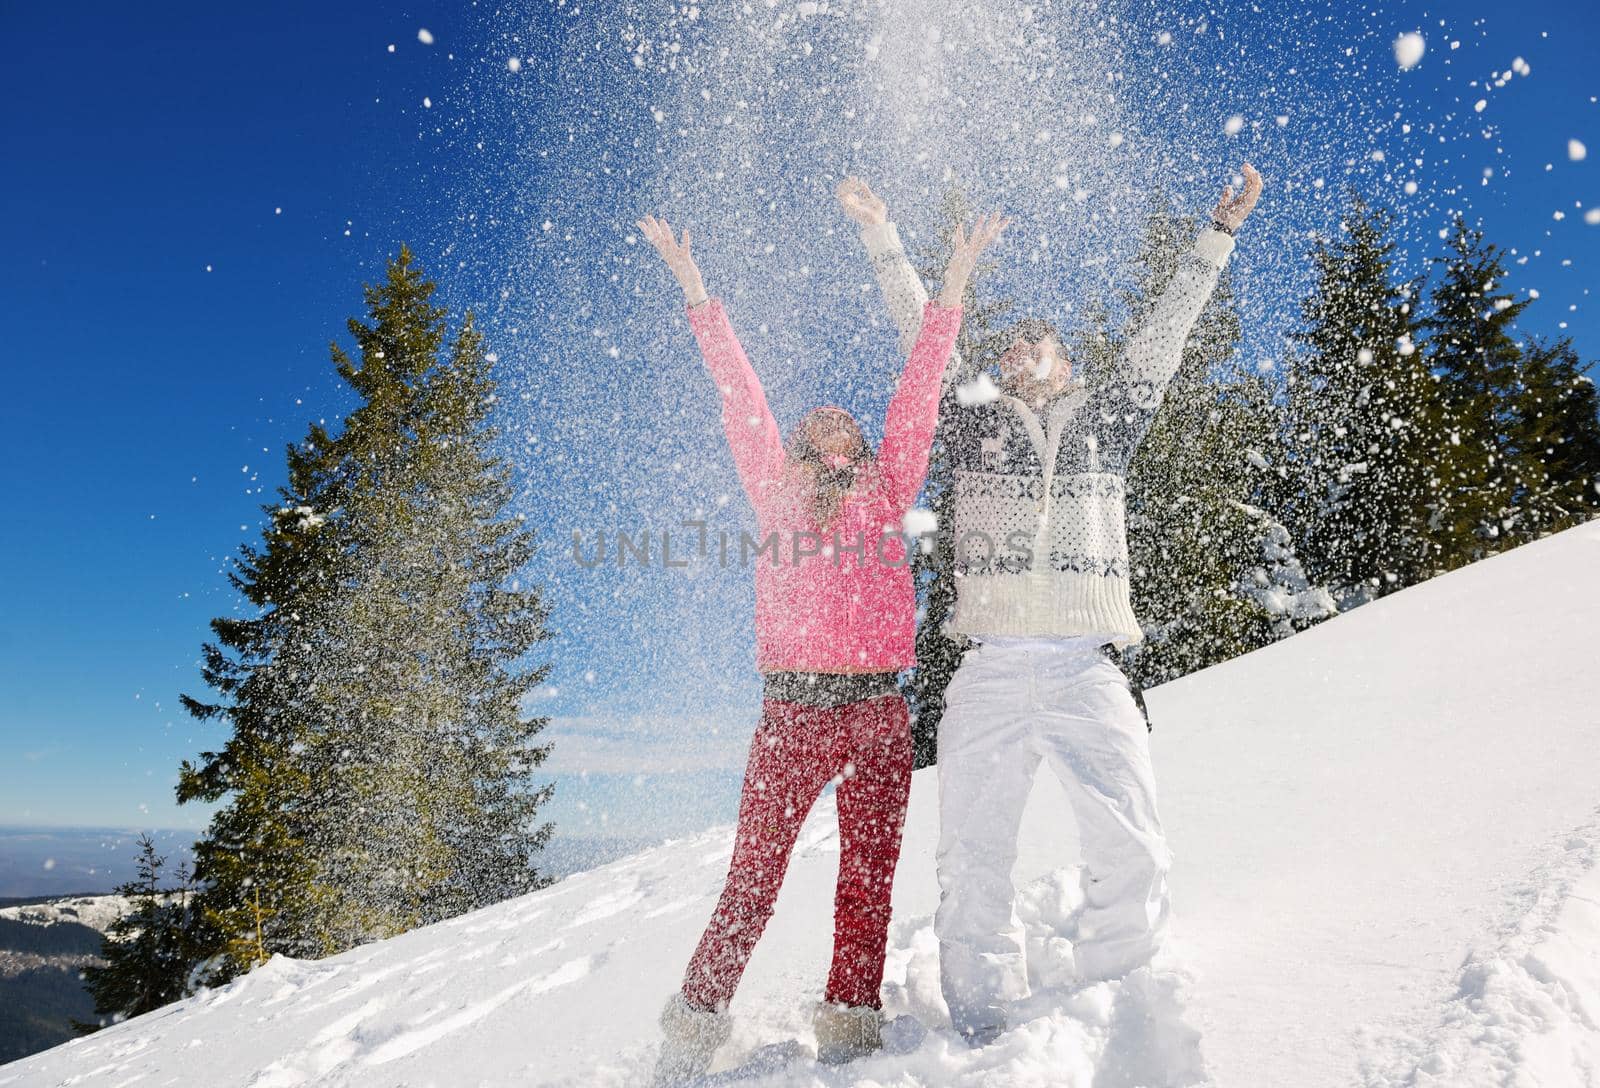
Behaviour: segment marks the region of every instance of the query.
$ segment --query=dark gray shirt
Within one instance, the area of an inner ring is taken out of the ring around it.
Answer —
[[[895,672],[849,674],[779,671],[765,674],[763,695],[765,699],[799,704],[813,707],[830,708],[898,693]]]

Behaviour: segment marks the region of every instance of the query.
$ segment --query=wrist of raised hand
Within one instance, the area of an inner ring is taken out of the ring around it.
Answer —
[[[686,303],[691,307],[699,306],[708,300],[708,295],[700,276],[696,273],[679,278],[679,283],[685,297]]]

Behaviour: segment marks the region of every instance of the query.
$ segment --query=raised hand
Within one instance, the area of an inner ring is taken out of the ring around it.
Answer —
[[[881,225],[887,220],[886,203],[874,193],[866,182],[857,177],[848,176],[836,188],[836,195],[846,214],[863,227]]]
[[[1230,232],[1236,232],[1254,208],[1262,192],[1263,184],[1261,176],[1248,162],[1240,168],[1245,180],[1243,191],[1236,196],[1231,185],[1226,187],[1221,198],[1211,214],[1212,221],[1224,227]]]
[[[962,225],[958,224],[953,238],[951,255],[945,271],[943,286],[938,301],[940,305],[953,308],[961,306],[967,283],[980,255],[1010,224],[1011,220],[1002,216],[999,212],[989,212],[979,217],[969,235]]]
[[[697,265],[692,256],[690,231],[683,230],[681,242],[675,238],[673,230],[667,220],[648,215],[636,224],[647,241],[655,248],[674,275],[683,291],[688,305],[696,306],[706,301],[708,297]]]

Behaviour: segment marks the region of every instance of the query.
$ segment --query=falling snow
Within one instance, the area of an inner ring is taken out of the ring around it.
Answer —
[[[1396,62],[1402,70],[1409,70],[1417,66],[1423,58],[1426,46],[1423,34],[1412,32],[1402,34],[1395,40],[1393,49]]]

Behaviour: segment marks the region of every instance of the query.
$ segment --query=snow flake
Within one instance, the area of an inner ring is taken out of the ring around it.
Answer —
[[[1399,34],[1393,45],[1395,58],[1401,70],[1410,70],[1420,62],[1425,52],[1426,44],[1423,35],[1417,32]]]
[[[418,41],[425,45],[430,45],[434,44],[434,37],[430,30],[424,27],[418,29],[417,34]]]
[[[1583,161],[1587,155],[1587,150],[1585,144],[1577,139],[1569,139],[1567,147],[1568,155],[1569,160],[1575,162]]]
[[[906,534],[913,537],[936,532],[939,524],[937,516],[932,510],[915,506],[904,513],[902,525]]]
[[[956,386],[957,401],[963,406],[969,407],[993,402],[1001,395],[998,389],[986,373],[980,373],[974,380]]]

